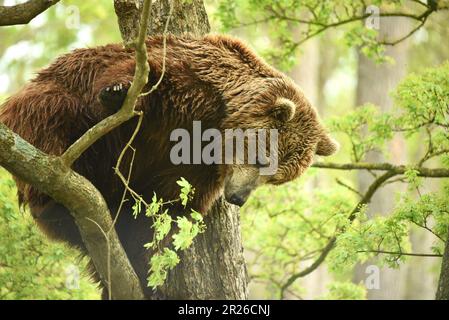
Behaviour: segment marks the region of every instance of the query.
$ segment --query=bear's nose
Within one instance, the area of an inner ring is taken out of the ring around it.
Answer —
[[[229,202],[232,204],[236,205],[240,207],[246,202],[246,199],[236,194],[234,194],[230,196]]]

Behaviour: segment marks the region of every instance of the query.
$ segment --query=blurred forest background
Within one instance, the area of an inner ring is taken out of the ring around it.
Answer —
[[[328,161],[340,164],[360,163],[405,165],[403,172],[387,175],[389,170],[361,170],[370,167],[334,170],[324,166],[313,168],[299,180],[279,187],[267,186],[257,191],[241,211],[244,244],[250,278],[250,298],[293,299],[434,299],[441,265],[441,257],[449,225],[449,186],[447,179],[419,177],[413,166],[449,168],[449,63],[449,10],[438,10],[421,20],[392,16],[373,21],[359,20],[349,23],[336,24],[321,31],[322,22],[341,21],[362,10],[362,1],[312,1],[217,0],[205,1],[213,32],[232,34],[245,40],[273,65],[290,75],[303,89],[341,145],[341,150]],[[7,172],[0,170],[0,299],[97,299],[100,294],[83,269],[86,263],[74,250],[60,244],[50,242],[38,231],[26,210],[18,208],[14,183]],[[0,103],[25,84],[36,71],[45,66],[59,55],[75,48],[121,41],[112,0],[64,0],[23,26],[0,28]],[[427,10],[433,1],[372,1],[381,11],[400,12],[417,15]],[[369,206],[362,200],[378,181]],[[21,1],[5,0],[0,5],[12,5]],[[305,24],[311,16],[315,24]],[[331,241],[333,250],[325,251]],[[382,47],[381,42],[395,43]]]

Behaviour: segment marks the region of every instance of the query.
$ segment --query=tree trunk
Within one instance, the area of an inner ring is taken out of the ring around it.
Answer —
[[[246,299],[248,295],[247,285],[248,281],[240,233],[240,226],[239,211],[237,207],[228,205],[223,199],[219,199],[205,218],[207,228],[205,232],[196,237],[192,246],[181,254],[181,262],[169,275],[166,282],[160,290],[167,297],[179,299]],[[172,34],[178,35],[186,32],[200,36],[209,32],[210,28],[206,11],[202,0],[183,1],[179,0],[174,0],[172,13],[168,30]],[[114,0],[115,8],[119,20],[120,30],[125,43],[129,43],[136,34],[142,5],[135,6],[138,0]],[[170,0],[154,1],[152,8],[152,22],[148,30],[148,34],[159,34],[164,32],[165,23],[170,11]]]
[[[215,204],[205,219],[207,230],[196,238],[192,246],[181,255],[181,262],[169,275],[168,280],[161,290],[166,296],[177,299],[247,299],[248,293],[248,282],[246,268],[241,241],[239,211],[236,206],[229,205],[221,198]]]
[[[449,300],[449,239],[447,239],[446,242],[445,246],[445,250],[443,256],[437,291],[436,295],[436,299],[439,300]]]

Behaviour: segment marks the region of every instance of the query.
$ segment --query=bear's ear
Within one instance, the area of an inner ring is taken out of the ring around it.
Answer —
[[[277,120],[281,122],[287,122],[291,120],[294,116],[296,111],[296,106],[291,100],[284,98],[278,98],[275,104],[271,110],[270,115]]]
[[[339,148],[339,143],[327,135],[327,134],[323,133],[322,136],[317,145],[316,152],[317,155],[324,156],[329,156],[335,153]]]

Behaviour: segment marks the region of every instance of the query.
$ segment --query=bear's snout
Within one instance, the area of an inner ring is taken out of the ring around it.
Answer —
[[[239,194],[235,193],[229,196],[229,197],[230,198],[226,197],[225,198],[227,202],[238,206],[241,207],[245,204],[249,196],[250,192],[247,192],[247,194]]]

